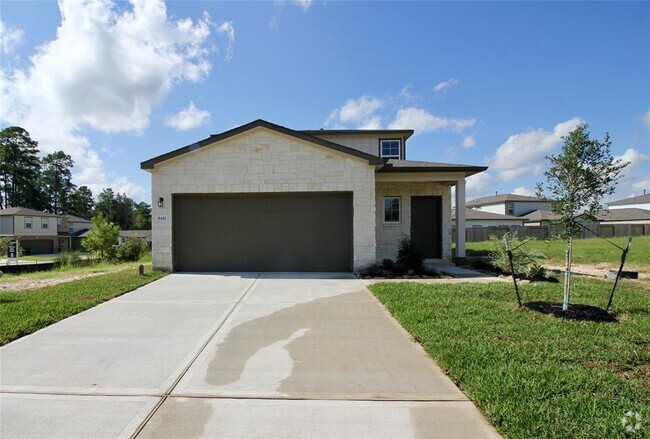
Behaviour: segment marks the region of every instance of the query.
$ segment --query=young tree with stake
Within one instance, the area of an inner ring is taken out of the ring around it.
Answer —
[[[629,163],[614,158],[611,154],[611,141],[607,132],[603,142],[591,140],[587,124],[581,124],[563,138],[564,142],[560,154],[546,157],[549,167],[545,174],[547,179],[546,188],[551,194],[553,212],[559,215],[560,235],[567,241],[566,260],[566,275],[564,285],[563,310],[568,310],[570,299],[570,279],[572,256],[572,238],[580,232],[578,217],[582,220],[595,220],[595,214],[600,208],[600,202],[604,196],[613,194],[622,171]],[[537,189],[538,196],[543,196],[543,186],[538,182]]]

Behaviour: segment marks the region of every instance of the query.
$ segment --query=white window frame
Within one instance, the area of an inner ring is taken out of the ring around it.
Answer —
[[[24,228],[27,229],[33,229],[33,218],[31,217],[24,217]]]
[[[56,220],[57,226],[57,228],[61,226],[62,226],[62,218],[58,217],[57,218],[57,222]]]
[[[48,229],[49,231],[49,218],[45,217],[42,217],[41,220],[41,229]]]
[[[379,144],[379,149],[380,157],[383,158],[401,159],[402,142],[401,139],[380,139]],[[383,144],[386,142],[397,142],[398,144],[398,151],[397,155],[385,155],[383,149]]]
[[[383,199],[383,223],[390,225],[401,224],[401,219],[402,205],[400,196],[384,196]],[[398,202],[398,216],[397,220],[392,220],[386,221],[386,201],[391,200],[395,200],[395,198]]]

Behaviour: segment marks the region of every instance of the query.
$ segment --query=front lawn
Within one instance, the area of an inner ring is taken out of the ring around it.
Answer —
[[[506,438],[552,437],[573,438],[626,437],[621,418],[629,411],[640,413],[643,429],[627,437],[647,437],[650,433],[650,284],[623,280],[614,301],[613,310],[619,319],[618,323],[598,323],[562,319],[517,307],[513,286],[505,283],[475,284],[454,284],[382,283],[369,287],[397,319],[427,351]],[[603,280],[574,277],[572,302],[605,307],[612,284]],[[562,301],[562,283],[529,283],[521,286],[524,301]]]
[[[138,275],[137,268],[130,270],[100,275],[33,290],[0,292],[0,346],[38,330],[65,318],[73,315],[163,277],[166,273],[147,269],[144,276]]]
[[[621,250],[601,238],[590,238],[588,239],[574,239],[573,244],[573,263],[578,264],[596,265],[603,264],[617,268],[620,263]],[[635,270],[643,272],[650,272],[650,236],[633,237],[626,263],[626,269]],[[566,242],[559,240],[532,240],[525,246],[540,251],[548,258],[546,262],[556,265],[564,265]],[[490,240],[480,242],[466,242],[466,256],[487,256],[493,249],[494,245]],[[627,237],[607,238],[623,249],[627,243]]]
[[[82,276],[91,274],[115,272],[136,267],[141,264],[146,265],[151,265],[149,256],[149,262],[144,258],[137,262],[121,262],[117,263],[101,261],[87,265],[55,267],[49,270],[29,272],[11,273],[4,273],[0,278],[0,285],[7,285],[10,289],[12,284],[22,283],[28,281],[39,281],[52,280],[77,276]],[[0,271],[3,269],[0,264]]]

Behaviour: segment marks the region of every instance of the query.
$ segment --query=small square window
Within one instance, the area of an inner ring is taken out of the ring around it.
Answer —
[[[49,227],[49,218],[42,218],[42,229],[48,229]]]
[[[384,197],[384,223],[400,223],[400,197]]]
[[[380,140],[380,154],[382,158],[388,158],[401,159],[401,141],[397,139],[393,140]]]
[[[32,229],[32,218],[30,217],[25,217],[24,220],[24,228],[27,229]]]

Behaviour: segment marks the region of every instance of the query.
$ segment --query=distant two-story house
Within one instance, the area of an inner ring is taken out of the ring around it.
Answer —
[[[140,167],[152,174],[152,254],[154,267],[171,271],[350,271],[387,258],[396,259],[401,237],[408,236],[427,259],[451,260],[451,187],[456,186],[456,205],[465,205],[465,178],[488,169],[482,166],[407,160],[407,142],[413,130],[293,130],[260,119],[143,162]],[[457,258],[465,257],[465,209],[456,216]]]
[[[66,217],[20,207],[14,207],[0,210],[0,236],[18,240],[25,254],[31,255],[36,254],[51,254],[70,249],[70,236],[68,232],[68,223]]]
[[[650,210],[650,194],[645,194],[645,190],[642,196],[637,196],[624,199],[618,200],[608,203],[608,210],[624,209],[628,208],[631,209],[639,209]]]
[[[467,208],[504,215],[520,217],[528,214],[534,211],[539,210],[550,211],[552,208],[552,201],[535,197],[512,194],[497,195],[484,197],[473,200],[466,203]]]

